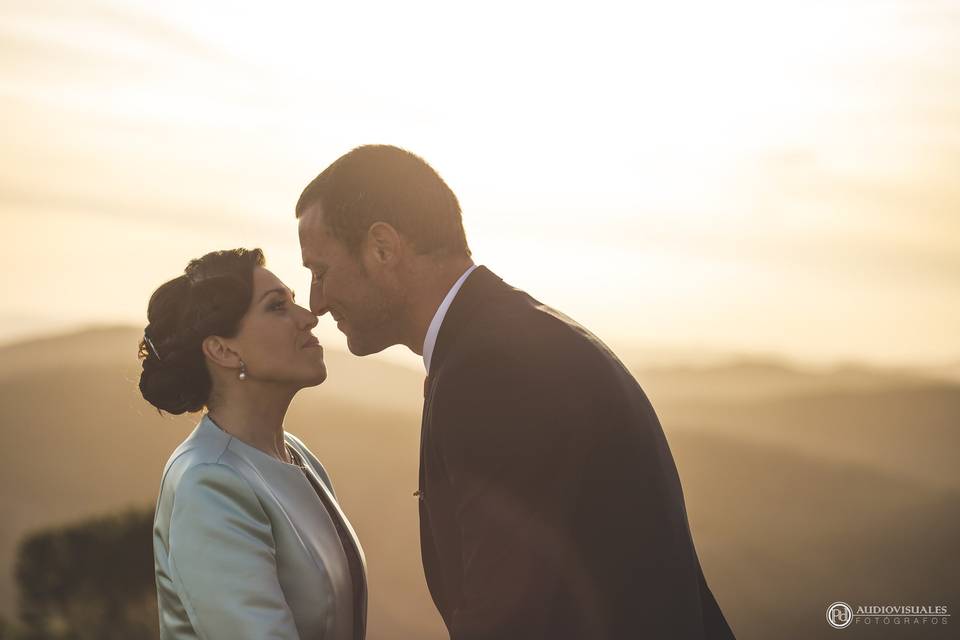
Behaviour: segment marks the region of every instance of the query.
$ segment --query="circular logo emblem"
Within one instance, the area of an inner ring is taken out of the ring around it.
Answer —
[[[845,628],[851,624],[853,617],[853,612],[851,607],[845,602],[839,601],[832,604],[827,608],[826,615],[826,619],[830,626],[839,629]]]

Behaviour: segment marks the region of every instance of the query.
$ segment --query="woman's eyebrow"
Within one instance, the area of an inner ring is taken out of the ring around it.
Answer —
[[[295,299],[295,291],[283,288],[274,288],[263,293],[260,299],[260,302],[269,295],[273,293],[277,293],[281,295],[285,295],[288,291],[290,293],[292,298]]]

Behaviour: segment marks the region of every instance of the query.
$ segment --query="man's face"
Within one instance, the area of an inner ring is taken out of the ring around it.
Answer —
[[[345,245],[329,233],[324,221],[322,204],[318,202],[304,211],[299,220],[299,234],[303,263],[311,272],[310,310],[319,317],[329,312],[340,330],[346,336],[349,350],[359,356],[375,353],[400,341],[397,329],[403,309],[402,296],[386,284],[389,280],[380,271],[375,261],[365,259],[366,246],[361,246],[359,255],[351,254]]]

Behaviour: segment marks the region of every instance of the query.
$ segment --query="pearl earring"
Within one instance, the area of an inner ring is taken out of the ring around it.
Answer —
[[[242,381],[246,380],[247,376],[244,362],[241,359],[241,369],[238,378],[241,382]]]

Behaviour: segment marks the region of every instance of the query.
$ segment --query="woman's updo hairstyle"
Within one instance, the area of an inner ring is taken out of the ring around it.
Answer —
[[[199,411],[208,403],[212,384],[201,345],[207,336],[234,337],[252,301],[254,268],[266,264],[261,249],[239,249],[212,252],[190,261],[182,275],[161,285],[151,296],[148,306],[148,322],[137,352],[143,364],[139,387],[144,398],[159,410],[174,414]]]

